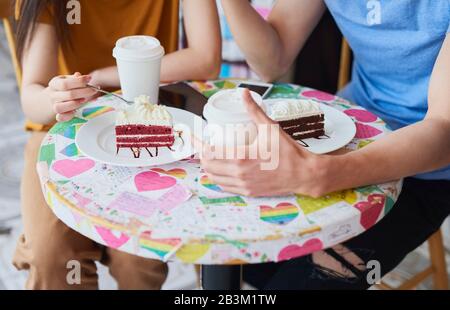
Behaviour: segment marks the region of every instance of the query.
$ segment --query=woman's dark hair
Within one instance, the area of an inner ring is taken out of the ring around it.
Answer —
[[[20,62],[21,61],[23,53],[27,45],[32,39],[39,16],[46,10],[51,9],[52,17],[58,40],[62,44],[69,43],[68,32],[68,27],[66,17],[67,12],[66,10],[67,0],[14,0],[14,6],[16,9],[15,24],[16,40],[17,44],[16,49],[17,56]]]

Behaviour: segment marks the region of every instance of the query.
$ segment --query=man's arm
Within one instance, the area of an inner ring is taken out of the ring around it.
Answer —
[[[237,0],[222,0],[222,4],[232,32],[237,43],[245,55],[250,66],[263,80],[271,81],[277,78],[286,72],[294,61],[302,47],[322,16],[325,9],[325,6],[322,0],[278,0],[272,11],[267,22],[254,10],[249,1]]]
[[[271,143],[259,135],[255,143],[237,154],[259,154],[250,150],[261,147],[265,152],[270,151],[272,162],[276,163],[272,169],[261,169],[262,165],[268,161],[262,158],[254,159],[217,159],[209,147],[197,146],[202,152],[202,166],[212,182],[218,184],[226,191],[249,196],[269,196],[295,193],[318,197],[334,191],[381,183],[441,168],[450,165],[450,35],[445,41],[435,66],[430,85],[429,96],[429,112],[423,121],[392,133],[360,150],[341,155],[316,155],[309,152],[277,127],[279,143]],[[247,93],[243,98],[249,113],[256,125],[269,125],[273,123]]]
[[[429,110],[424,120],[416,124],[406,127],[387,136],[358,151],[334,158],[329,159],[335,166],[334,172],[332,168],[329,174],[329,181],[326,188],[327,192],[335,190],[370,184],[375,184],[438,169],[450,164],[450,35],[447,35],[435,65],[430,82],[428,100]]]

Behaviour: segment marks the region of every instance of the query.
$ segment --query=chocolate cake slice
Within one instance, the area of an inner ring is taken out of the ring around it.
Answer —
[[[281,128],[295,140],[301,140],[311,138],[318,138],[325,135],[325,128],[324,123],[325,119],[323,111],[321,110],[318,102],[312,100],[292,99],[285,99],[274,103],[269,110],[269,115],[274,121],[278,122]]]
[[[123,148],[129,148],[133,153],[135,158],[139,158],[141,154],[141,149],[145,149],[151,157],[158,156],[158,148],[165,147],[171,148],[175,142],[175,136],[172,121],[172,117],[165,107],[161,105],[151,104],[147,96],[141,96],[136,99],[133,105],[121,111],[117,112],[115,129],[116,133],[116,138],[117,154]],[[149,148],[153,148],[157,151],[153,154]]]

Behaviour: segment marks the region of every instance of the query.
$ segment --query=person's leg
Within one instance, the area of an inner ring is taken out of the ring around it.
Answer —
[[[25,164],[21,187],[22,218],[24,227],[24,234],[19,238],[13,260],[15,267],[20,270],[29,270],[29,275],[26,285],[27,289],[98,289],[98,277],[94,260],[101,260],[102,250],[98,245],[69,228],[54,215],[44,199],[36,170],[36,163],[40,144],[46,133],[33,133],[28,142],[25,151]],[[66,264],[71,260],[80,262],[81,270],[81,284],[70,285],[66,278],[71,266]]]
[[[346,242],[342,245],[301,258],[278,264],[248,266],[244,268],[244,277],[250,283],[260,288],[275,289],[366,289],[371,286],[367,280],[367,275],[370,270],[365,269],[369,261],[379,261],[382,276],[388,273],[400,263],[406,255],[428,239],[433,233],[439,229],[445,219],[450,213],[450,181],[423,181],[415,179],[406,179],[402,192],[397,202],[389,214],[376,225],[364,233]]]
[[[106,251],[106,256],[102,263],[108,266],[110,274],[117,280],[119,289],[136,290],[159,290],[167,278],[168,270],[167,264],[160,261],[140,257],[109,248]]]

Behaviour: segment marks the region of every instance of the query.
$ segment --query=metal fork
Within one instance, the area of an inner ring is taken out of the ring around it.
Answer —
[[[133,104],[133,102],[128,101],[122,97],[114,93],[103,90],[99,87],[93,85],[87,84],[87,87],[94,89],[99,92],[109,95],[113,96],[125,102],[130,105],[131,104]]]

